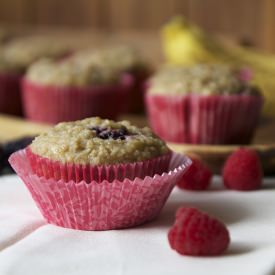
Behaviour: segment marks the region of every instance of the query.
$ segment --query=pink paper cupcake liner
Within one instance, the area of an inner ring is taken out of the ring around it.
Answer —
[[[3,113],[11,115],[22,115],[22,107],[20,90],[20,86],[21,76],[19,75],[8,73],[0,73],[0,113]]]
[[[174,96],[154,95],[146,94],[146,101],[147,111],[151,127],[161,138],[171,142],[181,143],[204,144],[246,144],[250,142],[252,138],[257,125],[264,99],[260,96],[248,95],[211,95],[207,96],[193,95]]]
[[[71,181],[79,182],[83,180],[88,183],[94,181],[101,182],[105,180],[111,182],[115,180],[122,180],[126,178],[133,180],[136,176],[142,179],[148,176],[153,176],[156,174],[161,174],[168,171],[170,159],[171,159],[171,152],[155,158],[148,160],[132,163],[96,166],[76,164],[63,164],[58,161],[53,161],[47,158],[34,154],[28,146],[26,150],[26,155],[30,163],[33,173],[38,175],[40,177],[44,177],[47,179],[52,178],[56,180],[62,180],[65,182]]]
[[[128,75],[124,75],[122,78],[120,83],[110,86],[97,86],[85,88],[83,87],[62,87],[42,85],[36,84],[26,79],[22,80],[22,94],[24,110],[26,117],[31,120],[35,121],[55,124],[62,121],[72,121],[93,116],[98,116],[115,120],[118,115],[127,111],[129,96],[129,90],[132,85],[132,78]]]
[[[42,214],[48,222],[60,226],[74,229],[87,230],[107,230],[132,227],[149,221],[155,218],[163,207],[171,191],[191,163],[190,159],[182,155],[174,153],[171,159],[169,167],[169,172],[151,177],[148,176],[143,179],[137,177],[133,180],[125,179],[123,181],[115,180],[113,182],[105,181],[100,183],[93,181],[88,184],[83,181],[77,183],[73,181],[65,182],[62,180],[57,181],[51,178],[40,177],[33,173],[26,155],[26,150],[22,150],[13,154],[9,160],[13,168],[26,185]]]

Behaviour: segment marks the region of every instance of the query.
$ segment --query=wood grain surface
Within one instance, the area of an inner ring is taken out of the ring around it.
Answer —
[[[174,15],[181,14],[211,32],[220,35],[224,35],[239,40],[248,40],[258,47],[275,52],[275,36],[272,34],[275,27],[274,11],[275,7],[275,0],[181,0],[82,0],[12,0],[6,1],[2,0],[0,3],[0,23],[4,24],[38,26],[67,27],[80,29],[89,28],[104,30],[111,32],[122,30],[157,30]]]

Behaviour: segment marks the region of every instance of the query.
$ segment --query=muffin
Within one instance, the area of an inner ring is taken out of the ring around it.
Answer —
[[[135,48],[127,45],[120,45],[93,51],[84,51],[78,54],[85,58],[89,58],[98,64],[104,64],[105,66],[109,66],[120,73],[125,74],[129,74],[133,79],[133,84],[132,88],[130,92],[129,107],[129,112],[138,113],[142,112],[144,109],[144,99],[145,83],[151,73],[151,70],[139,51]]]
[[[31,145],[24,150],[13,154],[10,158],[11,165],[26,184],[42,213],[48,222],[65,227],[87,230],[102,230],[129,227],[143,223],[152,219],[158,214],[176,183],[190,164],[190,160],[182,155],[172,154],[164,142],[154,135],[149,128],[139,128],[126,121],[116,122],[96,117],[73,122],[60,123],[45,133],[35,138]]]
[[[147,112],[152,129],[162,138],[170,142],[181,143],[204,144],[246,144],[250,142],[258,121],[263,103],[263,98],[260,92],[256,87],[252,86],[246,78],[247,74],[240,70],[219,64],[199,64],[191,67],[172,67],[163,69],[150,80],[146,98]]]
[[[68,49],[63,46],[46,39],[32,37],[28,38],[13,40],[11,42],[7,43],[0,48],[0,112],[15,115],[21,115],[22,113],[21,97],[20,92],[20,82],[28,66],[37,59],[41,57],[60,58],[68,53]]]
[[[29,69],[22,83],[22,95],[25,114],[28,119],[41,122],[52,123],[57,123],[63,121],[70,121],[80,119],[91,116],[100,116],[113,119],[126,110],[129,91],[132,81],[131,77],[126,75],[121,75],[111,68],[107,66],[98,65],[87,59],[77,56],[73,56],[60,61],[54,61],[45,59],[35,62]]]
[[[167,172],[170,156],[170,152],[165,143],[155,136],[149,128],[139,128],[126,121],[116,122],[107,119],[103,120],[97,117],[71,122],[65,122],[58,124],[48,132],[37,137],[32,143],[28,151],[30,157],[33,169],[36,174],[47,178],[54,177],[57,181],[61,178],[66,181],[70,180],[79,181],[84,180],[88,182],[95,180],[100,182],[106,179],[109,181],[116,179],[122,180],[126,177],[132,180],[136,177],[144,178],[146,176],[152,176],[159,172],[160,173]],[[53,174],[57,171],[51,171],[52,163],[58,163],[58,169],[65,169],[60,165],[72,164],[79,169],[87,172],[79,175],[62,173]],[[120,170],[120,165],[138,163],[143,166],[141,170],[132,169],[130,166],[124,171]],[[45,161],[50,163],[50,167],[44,170]],[[120,171],[127,174],[116,173]],[[113,173],[109,172],[112,168]]]

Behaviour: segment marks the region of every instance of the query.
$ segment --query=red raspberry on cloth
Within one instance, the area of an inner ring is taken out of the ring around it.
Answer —
[[[263,173],[260,160],[258,155],[256,151],[249,149],[241,148],[231,154],[226,161],[223,170],[223,181],[225,186],[230,189],[241,190],[241,191],[250,190],[254,190],[260,188],[262,181]]]
[[[198,157],[192,156],[188,156],[191,158],[192,162],[191,166],[189,168],[178,183],[177,186],[182,189],[191,190],[203,190],[207,189],[210,185],[212,177],[212,173],[206,165],[206,164],[201,161]]]
[[[182,207],[177,210],[175,222],[168,234],[168,238],[171,248],[175,250],[179,253],[184,255],[201,256],[207,256],[218,255],[224,252],[227,248],[229,244],[230,240],[229,232],[223,223],[194,208]]]

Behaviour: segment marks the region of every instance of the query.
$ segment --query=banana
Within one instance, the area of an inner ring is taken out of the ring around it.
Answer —
[[[225,45],[205,32],[195,25],[187,21],[182,17],[177,17],[164,26],[161,33],[162,35],[163,47],[164,53],[169,64],[175,64],[190,65],[198,63],[227,63],[233,66],[242,67],[249,67],[253,73],[253,83],[257,85],[262,91],[265,98],[264,115],[275,118],[275,55],[264,54],[258,51],[244,48],[240,46],[231,46]]]

